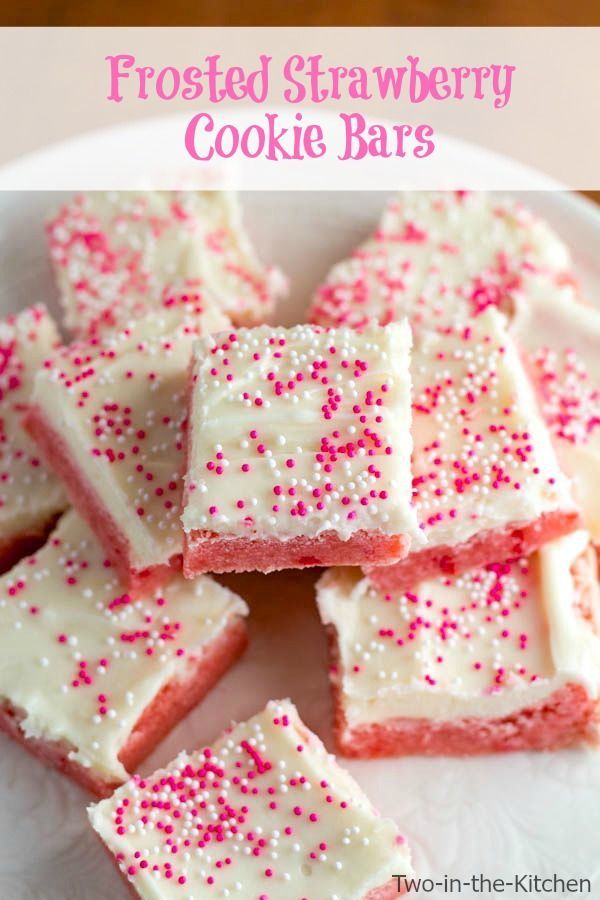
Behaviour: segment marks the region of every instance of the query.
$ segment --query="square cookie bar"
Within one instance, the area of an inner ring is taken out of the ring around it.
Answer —
[[[44,306],[34,306],[0,321],[0,571],[6,571],[22,556],[41,545],[57,517],[67,506],[66,496],[58,478],[42,464],[38,450],[22,427],[21,422],[27,410],[36,372],[58,343],[58,334],[54,323]]]
[[[0,727],[35,755],[102,797],[122,783],[176,722],[197,704],[245,647],[245,604],[237,596],[205,576],[192,584],[177,574],[163,587],[135,601],[127,594],[91,531],[74,511],[65,514],[43,548],[36,555],[26,558],[0,580]]]
[[[167,767],[146,778],[134,777],[111,797],[88,809],[91,822],[138,896],[146,900],[171,900],[177,898],[239,897],[248,900],[287,900],[292,897],[334,900],[388,900],[399,895],[393,874],[411,876],[410,852],[393,821],[379,817],[357,784],[325,749],[318,737],[306,728],[290,701],[270,702],[264,711],[225,733],[213,746],[190,754],[182,753]]]
[[[366,322],[374,319],[384,324],[407,315],[412,324],[433,326],[471,317],[491,305],[508,311],[525,289],[524,282],[533,273],[542,274],[553,284],[573,280],[569,250],[547,224],[521,204],[506,196],[464,191],[445,192],[408,191],[401,193],[388,205],[373,235],[353,252],[351,256],[333,267],[313,299],[308,319],[320,325],[363,327]]]
[[[598,741],[598,702],[600,683],[599,597],[594,554],[586,532],[578,531],[549,543],[529,558],[490,565],[456,576],[417,581],[409,591],[384,593],[353,569],[331,569],[317,584],[320,615],[329,632],[332,655],[331,678],[335,701],[335,728],[338,747],[345,755],[364,758],[410,754],[468,755],[494,751],[554,749],[586,740]]]
[[[270,318],[277,298],[284,290],[284,279],[278,271],[264,267],[259,261],[242,223],[241,211],[235,195],[222,192],[175,191],[121,192],[91,192],[78,195],[63,207],[47,227],[50,251],[68,327],[79,337],[126,322],[154,307],[168,286],[201,279],[205,290],[213,292],[221,309],[239,324],[253,324]]]
[[[226,326],[228,320],[197,292],[165,296],[161,309],[136,321],[131,326],[104,332],[60,349],[37,376],[26,426],[50,464],[63,480],[73,504],[92,527],[127,588],[135,591],[153,578],[155,584],[168,575],[170,566],[179,564],[182,550],[180,511],[184,463],[185,400],[187,376],[193,342],[199,334]]]
[[[537,280],[531,284],[526,300],[518,304],[511,326],[512,333],[524,357],[526,368],[535,386],[540,409],[551,434],[561,467],[571,480],[575,499],[582,507],[585,527],[590,531],[595,544],[600,546],[600,312],[595,308],[576,302],[573,290],[567,286],[550,292],[543,281]]]
[[[516,348],[506,328],[506,318],[495,309],[488,309],[467,325],[416,330],[411,366],[413,385],[412,455],[413,495],[419,522],[428,543],[391,567],[370,569],[371,578],[383,589],[408,588],[428,576],[440,573],[455,574],[486,563],[529,554],[544,542],[577,528],[581,517],[572,497],[567,477],[561,472],[548,431],[537,408],[534,393]]]
[[[372,325],[360,333],[345,328],[325,330],[308,324],[287,328],[240,329],[197,341],[192,372],[188,440],[188,466],[182,519],[185,533],[184,574],[251,570],[264,571],[337,563],[382,565],[406,556],[411,539],[420,537],[410,499],[410,331],[405,321],[384,327]]]

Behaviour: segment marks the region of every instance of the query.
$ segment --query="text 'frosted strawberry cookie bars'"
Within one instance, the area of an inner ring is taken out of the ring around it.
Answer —
[[[430,192],[426,191],[407,191],[399,193],[388,205],[373,235],[353,252],[350,257],[334,266],[314,296],[308,319],[320,325],[361,327],[373,318],[383,324],[407,315],[413,326],[436,326],[477,314],[490,305],[508,311],[526,289],[526,281],[532,274],[545,277],[549,285],[573,281],[572,264],[568,249],[546,223],[514,199],[479,191]]]
[[[573,291],[568,285],[549,292],[546,283],[538,281],[531,284],[527,298],[518,304],[511,325],[511,332],[523,355],[526,368],[534,384],[541,412],[551,435],[561,467],[571,480],[575,499],[582,507],[585,526],[591,533],[594,544],[600,545],[600,311],[577,301]]]
[[[182,753],[167,767],[146,778],[134,777],[110,798],[88,809],[91,823],[116,860],[124,876],[142,900],[231,897],[258,900],[287,900],[291,897],[336,900],[388,900],[399,895],[394,875],[411,876],[410,852],[393,821],[379,817],[355,781],[336,762],[317,737],[304,726],[291,702],[270,702],[263,712],[225,733],[214,746],[190,754]]]
[[[266,571],[326,564],[386,564],[406,556],[411,539],[421,539],[410,500],[410,330],[405,322],[382,327],[371,326],[359,333],[348,329],[322,329],[304,324],[290,329],[262,327],[228,332],[197,341],[191,381],[187,473],[182,521],[185,533],[184,572]]]
[[[505,319],[496,309],[488,309],[468,324],[416,330],[411,365],[413,384],[412,409],[413,455],[412,459],[413,495],[419,522],[428,544],[392,566],[370,569],[370,575],[383,589],[409,587],[424,577],[442,572],[452,574],[492,561],[526,555],[548,540],[575,529],[581,516],[572,498],[568,480],[560,469],[549,433],[537,408],[533,391],[515,345],[508,332]]]
[[[165,289],[174,284],[185,285],[201,279],[205,290],[213,292],[222,311],[239,324],[252,324],[270,319],[277,297],[284,291],[283,277],[279,272],[262,266],[243,227],[241,213],[235,195],[222,192],[176,191],[137,192],[120,191],[82,193],[65,205],[47,227],[51,258],[56,274],[67,326],[79,337],[87,336],[101,328],[122,324],[153,309],[160,301]]]
[[[206,301],[202,292],[165,295],[160,309],[126,327],[108,331],[58,350],[37,376],[26,426],[38,443],[44,455],[66,485],[72,503],[87,520],[116,566],[125,585],[133,589],[153,578],[155,584],[169,573],[169,566],[178,563],[182,550],[182,530],[179,522],[184,458],[185,399],[187,376],[193,341],[198,335],[226,326],[227,320]]]
[[[595,560],[587,532],[578,531],[547,544],[529,558],[494,564],[456,576],[419,581],[409,591],[384,593],[353,569],[331,569],[318,584],[318,608],[330,635],[337,744],[345,756],[370,757],[419,753],[448,755],[531,749],[555,749],[586,740],[598,742],[598,705],[600,693],[600,605]]]
[[[44,360],[55,348],[58,342],[58,334],[55,325],[44,306],[33,306],[0,322],[0,571],[5,571],[23,555],[40,545],[56,517],[67,505],[66,496],[59,481],[42,463],[38,449],[23,429],[21,423],[29,404],[35,375]]]
[[[123,782],[175,723],[199,701],[244,649],[246,605],[236,595],[206,577],[192,583],[176,575],[162,588],[134,601],[124,590],[94,536],[76,513],[68,511],[39,553],[25,559],[0,580],[0,726],[29,750],[101,797]]]

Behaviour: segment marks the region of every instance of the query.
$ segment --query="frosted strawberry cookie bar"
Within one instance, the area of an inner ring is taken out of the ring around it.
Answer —
[[[337,900],[384,900],[398,895],[394,874],[412,874],[409,849],[393,821],[380,818],[353,779],[336,762],[316,736],[307,729],[290,701],[270,702],[264,711],[225,733],[213,746],[190,754],[182,753],[166,768],[147,778],[134,777],[111,797],[88,809],[91,822],[137,895],[145,900],[170,900],[176,898],[240,897],[255,900],[287,900],[291,897]]]
[[[318,585],[318,606],[331,638],[336,737],[339,748],[347,756],[370,757],[418,753],[455,755],[526,749],[554,749],[584,740],[597,741],[600,676],[600,598],[588,533],[578,531],[547,544],[531,557],[472,570],[462,575],[417,581],[410,591],[384,593],[353,569],[333,569],[324,575]]]
[[[190,191],[122,192],[94,192],[78,195],[63,207],[47,227],[51,258],[56,274],[67,325],[76,336],[85,336],[103,327],[121,324],[153,307],[167,287],[202,280],[204,288],[213,292],[222,309],[238,323],[252,324],[269,318],[283,286],[281,273],[262,266],[242,225],[241,212],[235,196],[227,193]]]
[[[285,328],[242,329],[200,339],[196,346],[191,385],[189,443],[183,518],[185,535],[184,572],[268,571],[333,563],[381,565],[405,557],[411,538],[421,539],[410,502],[410,331],[405,322],[382,327],[372,325],[360,333],[345,328],[326,330],[307,325]]]
[[[411,366],[413,385],[413,452],[412,467],[414,500],[420,525],[428,543],[392,566],[372,568],[369,575],[383,588],[408,588],[423,578],[437,573],[456,574],[487,562],[529,554],[546,541],[578,528],[580,515],[572,500],[568,479],[561,472],[550,437],[537,408],[534,394],[517,350],[505,326],[505,319],[496,309],[487,310],[466,326],[418,330],[415,337]]]
[[[400,194],[388,205],[374,234],[348,258],[333,268],[313,299],[308,319],[320,325],[361,327],[372,319],[385,323],[407,315],[412,324],[435,325],[478,314],[490,305],[508,311],[524,289],[524,280],[533,273],[544,274],[552,284],[573,280],[570,255],[565,245],[541,219],[514,200],[481,192],[432,192],[408,191]]]
[[[54,323],[44,306],[33,306],[0,322],[0,571],[4,571],[16,562],[20,557],[41,544],[57,515],[65,509],[67,500],[59,481],[41,462],[38,450],[21,426],[21,421],[28,407],[34,378],[45,357],[53,351],[58,342],[58,334]]]
[[[238,597],[207,577],[190,584],[177,574],[161,591],[150,592],[136,602],[127,594],[92,533],[74,511],[66,513],[44,547],[0,579],[0,727],[36,755],[102,797],[123,781],[156,744],[205,694],[234,661],[245,645],[245,605]]]
[[[527,370],[535,386],[540,408],[551,434],[562,469],[570,477],[577,502],[582,506],[585,524],[596,544],[600,546],[600,313],[593,307],[575,303],[572,290],[568,287],[548,293],[544,284],[536,283],[536,290],[530,290],[526,302],[518,304],[511,330],[524,356]]]
[[[165,297],[161,311],[147,315],[129,327],[107,331],[59,350],[37,376],[26,424],[47,459],[66,484],[72,502],[94,530],[127,587],[134,590],[152,578],[157,582],[169,574],[169,566],[179,563],[182,550],[182,532],[179,519],[184,459],[184,437],[186,380],[193,341],[199,334],[227,326],[225,316],[204,304],[203,295],[192,293]]]

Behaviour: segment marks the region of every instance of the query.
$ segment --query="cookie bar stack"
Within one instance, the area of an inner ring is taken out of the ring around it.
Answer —
[[[62,343],[45,309],[37,306],[4,323],[2,386],[5,461],[0,543],[6,550],[0,601],[0,727],[34,753],[104,800],[89,808],[90,822],[134,892],[141,898],[232,897],[382,900],[398,895],[398,876],[411,876],[410,852],[395,822],[378,816],[359,785],[303,723],[292,701],[279,699],[224,732],[212,746],[191,747],[147,776],[137,770],[162,737],[207,694],[244,651],[250,607],[218,579],[231,572],[242,595],[248,573],[260,573],[276,605],[277,570],[329,567],[316,582],[316,604],[329,645],[335,740],[340,756],[359,758],[552,749],[598,740],[600,681],[597,481],[600,426],[599,313],[583,299],[567,248],[546,224],[512,200],[475,193],[406,193],[392,200],[372,236],[330,272],[311,302],[306,321],[286,328],[272,322],[285,282],[278,270],[262,266],[244,228],[236,199],[217,192],[91,194],[75,197],[47,227],[69,342]]]

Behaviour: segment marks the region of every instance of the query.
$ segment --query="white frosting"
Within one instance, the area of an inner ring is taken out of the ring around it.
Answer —
[[[232,617],[248,613],[244,601],[206,576],[190,582],[177,575],[166,586],[135,602],[128,597],[87,526],[73,511],[63,517],[45,546],[34,556],[25,559],[0,579],[0,701],[7,701],[24,714],[22,728],[26,736],[66,742],[73,748],[70,757],[109,780],[123,780],[128,776],[118,756],[143,711],[169,681],[185,675],[190,659],[196,658],[220,634]]]
[[[117,325],[154,307],[165,290],[176,284],[202,279],[206,290],[212,291],[221,309],[237,321],[248,323],[263,321],[271,315],[276,298],[282,291],[282,276],[262,266],[242,225],[240,209],[235,196],[221,192],[163,191],[159,192],[92,192],[80,195],[63,207],[48,227],[50,250],[62,296],[67,325],[78,335],[88,334],[100,327]]]
[[[70,345],[55,355],[51,365],[37,375],[32,400],[43,409],[67,443],[74,463],[87,478],[91,488],[99,494],[116,527],[129,541],[132,568],[139,570],[166,563],[183,549],[180,515],[184,445],[183,423],[186,415],[185,395],[192,344],[197,335],[228,326],[227,319],[209,304],[205,309],[201,294],[186,293],[165,299],[162,311],[152,313],[127,328],[104,332],[98,337]]]
[[[409,191],[400,194],[387,208],[374,235],[354,251],[351,257],[333,267],[313,300],[309,319],[319,324],[361,326],[372,317],[384,323],[407,315],[413,324],[437,324],[471,316],[489,305],[505,308],[521,295],[523,277],[532,271],[545,273],[551,282],[571,268],[571,260],[567,248],[545,223],[513,200],[480,192],[429,192]]]
[[[547,429],[540,416],[531,387],[517,351],[505,327],[505,319],[496,309],[488,309],[466,326],[416,330],[411,366],[413,385],[413,484],[417,515],[429,545],[455,545],[484,530],[504,527],[512,523],[532,521],[546,512],[573,508],[568,482],[559,467]]]
[[[285,295],[288,287],[285,275],[276,267],[265,267],[260,261],[243,223],[242,210],[238,195],[231,192],[203,191],[180,192],[181,204],[204,225],[204,244],[201,254],[202,276],[217,298],[220,306],[235,324],[250,326],[271,320],[278,299]]]
[[[441,577],[420,583],[407,593],[383,594],[353,569],[330,569],[322,578],[316,591],[322,622],[335,627],[340,651],[340,667],[335,677],[340,679],[344,712],[350,726],[400,717],[440,720],[467,717],[504,717],[539,702],[568,683],[580,683],[594,699],[600,692],[600,641],[592,620],[598,613],[600,598],[592,565],[582,581],[576,567],[589,544],[589,534],[578,531],[546,545],[527,560],[477,569],[456,577]],[[591,616],[582,609],[580,588],[586,590]]]
[[[0,322],[0,544],[8,544],[19,536],[43,531],[52,518],[66,507],[67,501],[60,482],[41,462],[39,454],[34,444],[21,427],[21,421],[29,402],[35,373],[58,342],[58,334],[54,323],[44,306],[33,306]]]
[[[270,702],[265,710],[223,736],[212,749],[180,754],[169,766],[146,779],[130,781],[108,799],[88,809],[92,825],[114,855],[122,854],[119,865],[143,900],[174,900],[209,897],[269,898],[273,900],[301,897],[323,900],[363,900],[371,890],[388,882],[394,873],[411,876],[410,853],[392,820],[380,818],[355,782],[326,751],[320,740],[304,726],[291,702]]]
[[[544,279],[530,278],[526,300],[518,304],[511,329],[525,356],[528,371],[535,385],[541,410],[553,438],[556,451],[562,468],[572,480],[575,498],[582,507],[585,523],[596,543],[600,541],[600,311],[577,302],[573,287],[566,285],[550,290]]]
[[[414,512],[410,505],[410,331],[404,321],[384,327],[371,326],[359,334],[349,329],[325,330],[303,324],[290,329],[263,326],[201,339],[196,346],[191,421],[191,440],[183,515],[184,531],[204,530],[228,536],[247,535],[286,539],[299,535],[313,536],[332,530],[345,540],[361,529],[389,534],[404,533],[418,537]]]

